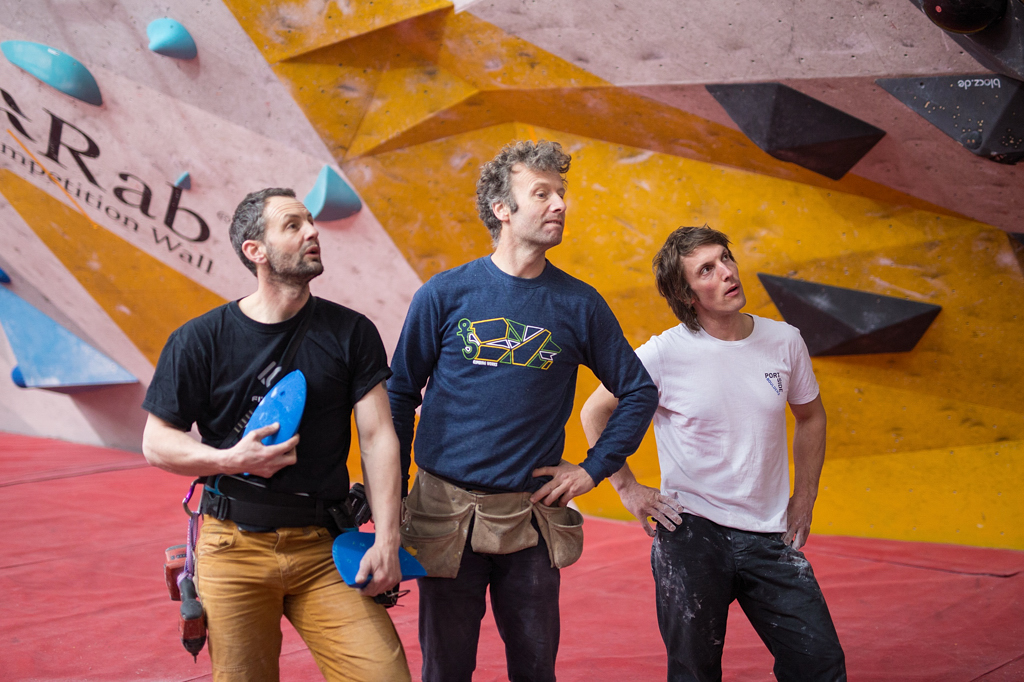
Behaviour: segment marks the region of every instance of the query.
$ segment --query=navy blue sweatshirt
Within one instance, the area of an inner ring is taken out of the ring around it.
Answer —
[[[427,386],[415,439],[416,463],[420,468],[459,484],[488,491],[536,491],[548,478],[531,478],[534,468],[559,464],[565,441],[564,427],[572,412],[578,367],[585,364],[620,401],[601,438],[581,465],[597,483],[617,471],[639,446],[658,404],[657,389],[625,338],[609,306],[595,289],[548,263],[538,278],[522,279],[503,273],[487,256],[434,276],[414,295],[392,363],[393,375],[388,383],[392,414],[401,446],[403,477],[407,483],[416,409],[420,405],[422,387]]]

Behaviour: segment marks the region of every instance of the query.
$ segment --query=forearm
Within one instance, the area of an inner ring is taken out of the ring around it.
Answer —
[[[627,463],[623,465],[621,469],[610,476],[609,480],[612,486],[620,496],[633,485],[639,484]]]
[[[392,545],[397,549],[399,538],[401,491],[400,485],[401,477],[398,442],[394,434],[386,431],[375,435],[372,441],[362,448],[362,464],[368,500],[373,516],[377,542]]]
[[[635,452],[646,432],[657,405],[657,391],[652,383],[619,397],[617,405],[606,422],[605,427],[594,443],[586,460],[581,464],[597,482],[619,471],[625,464],[627,457]]]
[[[805,419],[797,419],[795,428],[793,446],[794,472],[794,496],[801,495],[812,502],[817,498],[819,481],[824,461],[826,445],[826,420],[824,411]]]
[[[586,402],[581,410],[580,419],[589,447],[594,447],[607,425],[619,401],[602,385],[599,386]]]
[[[411,463],[411,453],[415,427],[415,411],[420,402],[419,395],[411,396],[407,394],[391,390],[389,386],[388,394],[393,425],[398,444],[399,460],[400,489],[407,493],[409,486],[408,482]]]
[[[189,476],[204,476],[222,473],[240,473],[236,470],[232,471],[229,451],[216,449],[196,441],[187,433],[150,414],[143,435],[143,454],[150,464],[172,473]]]
[[[399,541],[401,471],[399,453],[399,443],[393,425],[388,396],[383,384],[378,384],[356,403],[354,413],[358,436],[367,498],[375,524],[376,544],[397,552]]]

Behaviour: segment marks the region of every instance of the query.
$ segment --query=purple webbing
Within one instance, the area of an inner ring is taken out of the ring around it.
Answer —
[[[198,537],[199,521],[200,513],[194,512],[189,521],[187,539],[187,548],[186,561],[182,575],[192,578],[195,573],[195,557],[194,553]]]
[[[187,534],[186,555],[186,560],[184,568],[178,579],[179,587],[182,580],[186,578],[193,578],[195,574],[195,561],[194,552],[198,537],[199,521],[200,513],[197,511],[193,512],[188,505],[194,493],[196,485],[199,481],[197,478],[191,485],[183,501],[183,506],[186,512],[189,516],[189,521]]]

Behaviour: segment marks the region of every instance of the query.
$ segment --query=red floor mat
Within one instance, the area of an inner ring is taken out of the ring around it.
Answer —
[[[204,652],[195,664],[178,642],[176,604],[168,599],[162,576],[163,548],[183,541],[187,519],[179,504],[189,480],[146,467],[138,455],[0,433],[0,513],[8,521],[0,564],[0,594],[4,594],[4,616],[0,621],[0,678],[18,680],[189,680],[209,677],[209,661]],[[824,591],[847,655],[851,681],[901,680],[1005,682],[1024,678],[1024,553],[953,546],[815,536],[806,550]],[[665,655],[657,627],[648,555],[650,543],[637,525],[588,518],[586,548],[581,561],[563,572],[562,632],[557,674],[562,682],[641,681],[665,679]],[[726,643],[725,680],[772,680],[770,657],[738,608],[733,609]],[[489,614],[485,620],[475,681],[505,680],[504,650]],[[321,679],[312,659],[286,622],[281,674],[284,680]],[[415,593],[390,612],[404,641],[415,680],[421,661],[416,636]]]

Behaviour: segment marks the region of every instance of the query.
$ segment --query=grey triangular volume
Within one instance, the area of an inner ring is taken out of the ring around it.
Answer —
[[[941,310],[940,306],[806,281],[758,273],[758,277],[786,322],[798,328],[812,356],[842,355],[905,352],[912,350]]]
[[[715,85],[709,84],[704,87],[719,103],[744,134],[760,148],[769,152],[771,136],[775,96],[781,84],[777,83],[752,83],[739,85],[731,84]]]
[[[963,75],[922,78],[877,79],[877,84],[937,128],[975,154],[1001,163],[1014,164],[1024,158],[1024,83],[1007,77],[993,74],[969,74]]]
[[[723,107],[742,132],[764,151],[777,158],[794,163],[833,179],[840,179],[885,135],[885,131],[780,83],[705,85],[706,89]]]

